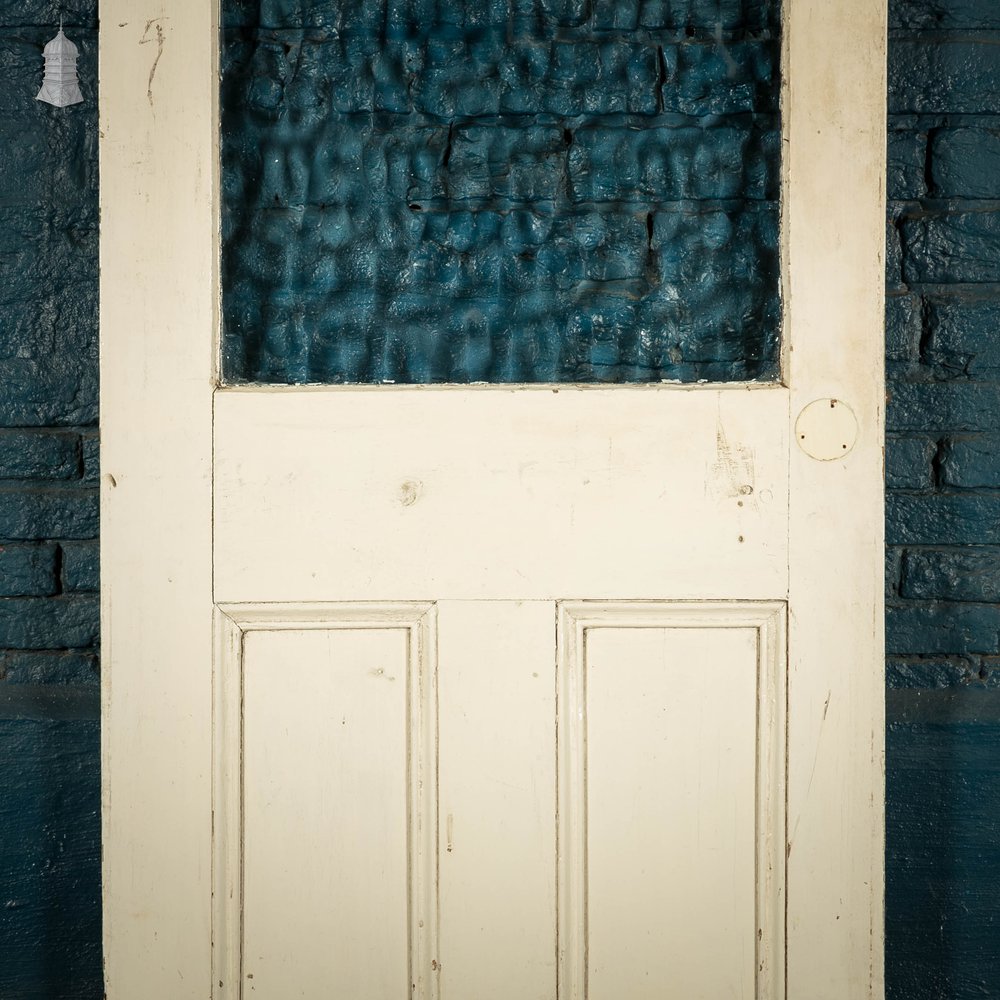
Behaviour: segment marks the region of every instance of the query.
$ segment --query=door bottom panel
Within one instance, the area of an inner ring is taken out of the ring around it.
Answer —
[[[444,601],[220,606],[217,619],[213,950],[214,998],[363,997],[367,1000],[502,1000],[585,1000],[750,997],[778,1000],[784,996],[785,692],[785,605],[781,602],[676,602]]]

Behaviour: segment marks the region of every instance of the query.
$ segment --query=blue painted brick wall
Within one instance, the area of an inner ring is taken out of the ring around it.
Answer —
[[[778,352],[779,4],[777,0],[390,0],[368,3],[225,0],[222,97],[223,369],[231,382],[562,382],[725,381],[776,377]]]
[[[93,1000],[101,995],[99,795],[97,397],[97,216],[96,0],[0,0],[0,846],[0,996],[5,1000]],[[56,33],[61,15],[68,36],[79,46],[83,105],[58,110],[34,100],[41,78],[43,44]]]
[[[890,1000],[954,1000],[1000,996],[1000,771],[997,753],[1000,737],[1000,5],[994,0],[890,0],[887,364],[887,676],[887,995]]]

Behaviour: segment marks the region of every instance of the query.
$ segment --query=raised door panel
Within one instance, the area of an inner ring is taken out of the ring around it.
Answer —
[[[329,608],[275,607],[232,609],[219,616],[220,648],[216,678],[215,882],[213,995],[281,1000],[287,997],[362,997],[373,1000],[436,996],[437,893],[434,608],[424,604]]]
[[[664,996],[696,1000],[783,998],[785,698],[784,605],[640,602],[562,605],[560,618],[559,765],[560,997],[564,1000],[658,1000]]]

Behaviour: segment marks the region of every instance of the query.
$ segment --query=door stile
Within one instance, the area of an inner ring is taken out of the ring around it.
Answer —
[[[785,377],[790,390],[789,519],[789,738],[787,879],[788,893],[788,997],[840,1000],[883,996],[884,770],[883,510],[886,7],[884,0],[786,0],[785,9],[783,188],[785,300]]]
[[[101,542],[103,907],[105,986],[110,1000],[202,1000],[208,993],[211,970],[212,582],[212,416],[218,308],[218,24],[216,2],[169,3],[164,0],[108,0],[102,2],[99,37],[100,137]]]

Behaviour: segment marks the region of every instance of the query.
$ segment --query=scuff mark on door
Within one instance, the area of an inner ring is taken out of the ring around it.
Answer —
[[[738,499],[740,507],[755,495],[756,478],[755,457],[752,449],[737,443],[730,443],[721,420],[717,424],[715,461],[711,464],[706,482],[706,494],[715,499]]]
[[[139,43],[141,45],[149,44],[155,41],[157,46],[157,51],[150,69],[147,88],[147,96],[150,106],[153,107],[153,101],[152,86],[158,64],[163,52],[165,40],[165,33],[161,22],[167,19],[166,16],[148,20]],[[150,35],[151,29],[155,29],[155,37]]]

